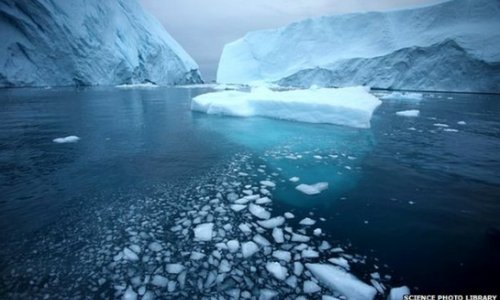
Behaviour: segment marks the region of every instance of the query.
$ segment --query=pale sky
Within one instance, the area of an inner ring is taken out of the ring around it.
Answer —
[[[140,0],[145,9],[154,15],[164,26],[168,31],[198,63],[204,80],[208,82],[215,79],[218,61],[224,45],[241,37],[248,31],[277,27],[309,17],[361,11],[387,10],[424,5],[431,3],[442,2],[441,0],[289,0],[185,0]]]

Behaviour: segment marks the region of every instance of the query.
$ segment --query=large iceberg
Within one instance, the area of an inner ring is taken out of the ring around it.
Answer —
[[[369,128],[372,115],[374,111],[381,103],[379,99],[369,93],[369,88],[358,86],[359,87],[337,88],[339,89],[327,88],[303,90],[273,91],[264,87],[252,88],[250,92],[238,91],[225,91],[202,94],[192,99],[191,109],[209,114],[217,114],[241,117],[257,116],[313,123],[324,123],[342,125],[360,128]]]
[[[144,11],[136,0],[101,1],[97,0],[78,1],[56,0],[35,1],[27,0],[5,0],[0,3],[0,87],[31,86],[105,85],[131,84],[149,82],[163,85],[197,83],[201,82],[197,64],[165,30],[156,19]]]
[[[335,15],[304,20],[281,28],[251,32],[240,39],[225,46],[218,66],[217,81],[223,83],[275,82],[283,86],[308,87],[315,85],[326,87],[337,86],[367,85],[375,88],[413,90],[446,91],[500,92],[500,5],[498,0],[454,0],[434,5],[402,10]]]

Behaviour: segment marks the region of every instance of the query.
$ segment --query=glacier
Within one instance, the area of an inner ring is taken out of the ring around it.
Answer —
[[[6,0],[0,2],[0,87],[55,86],[113,85],[148,83],[167,85],[198,83],[202,82],[197,64],[167,32],[155,18],[146,12],[136,0],[101,1],[97,0],[77,1],[53,0],[38,1],[22,0]]]
[[[373,88],[401,90],[472,92],[500,92],[500,2],[496,0],[453,0],[432,5],[401,10],[334,15],[307,19],[279,28],[249,32],[243,37],[226,45],[223,50],[217,72],[217,81],[221,83],[237,83],[252,84],[260,82],[276,83],[283,86],[306,88],[316,85],[322,87],[338,87],[356,85],[366,85]]]

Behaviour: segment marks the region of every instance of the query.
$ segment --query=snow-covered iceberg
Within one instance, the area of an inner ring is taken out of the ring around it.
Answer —
[[[359,86],[337,89],[329,88],[304,90],[274,91],[263,87],[255,88],[248,92],[240,91],[225,91],[202,94],[192,99],[191,109],[209,114],[217,114],[241,117],[257,116],[313,123],[324,123],[342,125],[360,128],[369,128],[372,115],[374,111],[381,103],[379,99],[369,93],[369,88]]]
[[[440,91],[500,92],[500,30],[500,3],[496,0],[454,0],[434,5],[402,10],[337,15],[308,19],[281,28],[251,32],[240,39],[225,46],[218,66],[217,81],[223,83],[251,83],[256,81],[275,82],[283,86],[308,87],[315,85],[326,87],[338,86],[367,85],[375,88]]]
[[[6,0],[0,2],[0,87],[33,86],[107,85],[113,85],[151,82],[162,85],[196,83],[201,82],[197,64],[165,30],[157,20],[145,11],[136,0],[101,1],[97,0],[77,1],[56,0],[38,1],[26,1]]]

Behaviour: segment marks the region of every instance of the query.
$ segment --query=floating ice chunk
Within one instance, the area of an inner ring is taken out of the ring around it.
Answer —
[[[231,269],[231,265],[226,259],[222,259],[219,265],[219,272],[222,273],[226,273],[230,271]]]
[[[130,248],[125,247],[123,251],[123,252],[125,259],[132,261],[138,261],[139,259],[139,258],[136,253],[129,249]]]
[[[246,208],[246,205],[238,204],[234,204],[229,207],[233,210],[233,211],[238,212]]]
[[[155,299],[155,295],[150,291],[146,291],[142,297],[141,300],[153,300]]]
[[[434,123],[433,126],[438,127],[446,128],[450,126],[449,125],[441,123]]]
[[[409,100],[418,101],[422,100],[423,96],[422,94],[418,93],[398,92],[393,92],[389,94],[383,96],[382,99],[387,100]]]
[[[314,275],[314,277],[327,286],[333,291],[337,291],[351,300],[370,300],[374,298],[377,292],[375,288],[361,281],[351,274],[346,272],[342,269],[331,265],[321,264],[310,264],[306,264],[307,269]]]
[[[296,185],[296,190],[308,195],[315,195],[320,193],[324,190],[328,189],[328,183],[326,182],[320,182],[311,185],[305,184],[301,184],[297,186]]]
[[[276,243],[283,243],[284,241],[284,237],[283,230],[279,228],[274,228],[272,232],[272,235]]]
[[[406,117],[418,117],[420,113],[420,111],[418,110],[403,110],[405,111],[400,111],[396,112],[396,115]]]
[[[322,234],[322,230],[319,228],[317,228],[313,230],[313,234],[316,236],[320,236]]]
[[[247,258],[255,254],[259,249],[257,245],[252,241],[248,241],[250,242],[246,242],[242,243],[241,247],[242,249],[242,254],[244,258]]]
[[[227,196],[228,201],[233,202],[238,199],[238,195],[234,193],[229,193]]]
[[[285,262],[290,262],[291,258],[291,253],[287,251],[279,250],[275,250],[272,254],[272,256],[280,260],[287,261]]]
[[[141,252],[141,249],[139,245],[133,244],[128,247],[133,251],[138,254]]]
[[[158,252],[162,250],[164,248],[157,242],[151,242],[148,247],[151,251],[156,252]]]
[[[315,224],[316,222],[316,221],[308,217],[307,217],[303,219],[299,222],[300,225],[311,226]]]
[[[293,271],[296,276],[300,276],[302,274],[304,267],[302,263],[296,261],[295,263],[294,261],[293,269],[294,267]]]
[[[351,269],[350,268],[348,261],[344,258],[340,257],[341,258],[332,258],[328,259],[329,262],[336,265],[340,266],[347,270]]]
[[[272,202],[270,198],[266,197],[263,197],[258,199],[254,202],[257,204],[261,204],[259,205],[266,204]]]
[[[456,129],[448,128],[444,128],[443,131],[448,132],[458,132],[458,130]]]
[[[182,272],[185,268],[183,265],[175,263],[171,264],[167,264],[165,268],[166,272],[172,274],[178,274]]]
[[[238,288],[234,289],[231,289],[226,291],[226,294],[232,298],[230,299],[240,299],[240,293],[241,293],[240,289],[236,289]]]
[[[369,128],[372,115],[375,110],[382,102],[370,93],[369,88],[357,86],[344,88],[332,89],[325,88],[309,90],[273,91],[264,87],[252,88],[251,92],[228,91],[204,94],[193,98],[190,109],[210,114],[221,114],[242,117],[258,116],[314,123],[325,123],[343,125],[361,128]]]
[[[303,284],[303,289],[304,293],[309,294],[316,293],[322,290],[321,289],[321,288],[314,282],[310,280],[305,280]]]
[[[294,214],[293,214],[289,212],[285,212],[284,214],[285,218],[290,219],[294,218],[295,217]]]
[[[148,82],[144,82],[146,83],[125,84],[118,85],[114,86],[117,88],[126,89],[143,89],[158,88],[159,86],[155,84]]]
[[[284,224],[285,220],[284,217],[280,216],[272,218],[271,218],[267,220],[259,221],[256,222],[261,226],[267,229],[272,229],[276,227],[278,227]]]
[[[288,277],[285,282],[286,284],[294,289],[297,287],[297,281],[298,283],[297,277],[292,275],[293,276]]]
[[[323,159],[323,157],[319,155],[315,155],[312,157],[319,160]]]
[[[258,218],[263,219],[269,219],[271,215],[270,212],[266,211],[266,209],[261,206],[252,203],[250,204],[249,205],[249,212]]]
[[[388,297],[387,300],[400,300],[404,298],[403,296],[405,295],[409,295],[410,293],[410,291],[408,287],[406,286],[401,286],[403,287],[393,288],[391,289]]]
[[[248,234],[252,232],[252,231],[249,225],[245,223],[243,223],[238,226],[238,227],[243,233]]]
[[[253,238],[253,241],[260,245],[264,247],[269,246],[272,244],[265,238],[261,235],[260,234],[256,234]]]
[[[288,180],[290,181],[293,182],[297,182],[301,179],[298,177],[292,177]]]
[[[75,143],[79,141],[81,139],[77,136],[72,135],[70,136],[58,138],[53,139],[53,142],[56,143]]]
[[[320,251],[324,251],[330,249],[331,247],[331,245],[326,241],[322,241],[322,242],[318,248]]]
[[[468,124],[464,121],[458,121],[457,124],[460,125],[465,125]]]
[[[158,287],[166,287],[168,283],[168,278],[165,277],[160,275],[154,275],[152,279],[151,284]]]
[[[192,253],[191,251],[190,259],[193,260],[199,260],[205,257],[206,255],[203,253],[195,251],[193,251]]]
[[[137,294],[132,288],[132,286],[129,286],[126,290],[122,298],[122,300],[136,300],[137,298]]]
[[[198,225],[194,228],[194,232],[195,240],[200,241],[210,241],[212,238],[213,232],[213,228],[214,224],[212,223],[204,223]]]
[[[332,296],[326,295],[322,295],[322,296],[321,300],[340,300],[342,299]]]
[[[261,289],[260,292],[258,300],[270,300],[276,297],[279,293],[276,291],[275,291],[268,289]]]
[[[309,242],[310,238],[307,236],[295,233],[292,233],[291,241],[296,242]]]
[[[268,180],[263,180],[265,181],[260,181],[260,184],[266,187],[274,187],[277,185],[273,182]]]
[[[317,251],[313,250],[310,248],[303,250],[301,254],[302,258],[315,258],[319,257],[319,253]]]
[[[267,262],[265,266],[266,270],[272,274],[276,279],[281,280],[285,280],[288,275],[288,272],[286,268],[282,266],[277,262]]]
[[[227,246],[230,252],[234,253],[234,252],[238,251],[238,250],[240,246],[240,244],[238,240],[231,240],[227,242]]]

